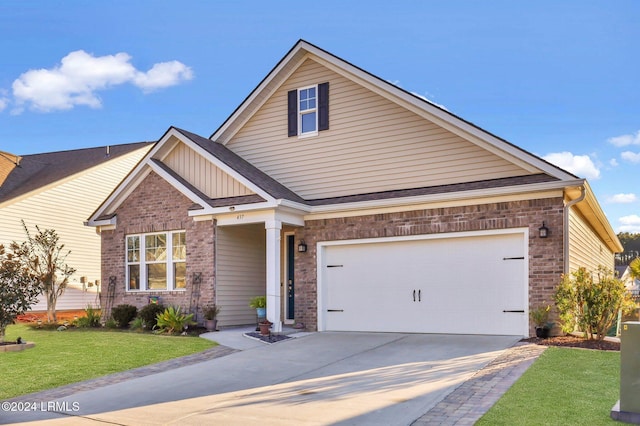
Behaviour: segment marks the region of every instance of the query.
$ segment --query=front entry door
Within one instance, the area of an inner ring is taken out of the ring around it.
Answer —
[[[295,292],[294,281],[294,264],[295,242],[294,235],[290,235],[286,236],[287,244],[287,301],[286,320],[294,320],[294,296]]]

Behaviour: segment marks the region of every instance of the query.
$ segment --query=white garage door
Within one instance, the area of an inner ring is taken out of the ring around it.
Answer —
[[[323,330],[340,331],[370,331],[472,334],[526,335],[528,325],[525,314],[527,296],[524,233],[505,234],[415,240],[356,243],[323,246],[320,269],[320,322],[324,324]]]

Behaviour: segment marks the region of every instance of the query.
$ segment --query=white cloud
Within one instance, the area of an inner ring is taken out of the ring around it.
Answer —
[[[632,163],[640,163],[640,153],[635,153],[630,151],[626,151],[621,153],[621,158]]]
[[[617,228],[619,232],[640,232],[640,216],[636,215],[630,215],[628,216],[620,217],[618,222],[623,225]]]
[[[415,96],[428,102],[444,110],[448,111],[448,110],[444,105],[437,103],[430,99],[429,100],[429,96],[428,92],[427,95],[422,95],[416,92],[411,91],[410,93]],[[387,82],[400,88],[402,88],[402,85],[401,85],[399,80],[387,80]]]
[[[626,193],[620,193],[608,198],[608,201],[612,203],[631,203],[635,202],[638,199],[636,195],[632,193],[624,194]]]
[[[619,165],[618,161],[614,158],[613,158],[609,160],[609,164],[613,167],[615,167],[619,166]]]
[[[120,84],[131,83],[141,88],[145,92],[178,84],[182,81],[192,79],[192,73],[190,68],[179,62],[175,61],[155,64],[148,72],[138,71],[130,62],[131,56],[125,53],[96,57],[82,50],[78,50],[70,53],[62,59],[60,65],[50,69],[29,70],[15,80],[12,87],[17,106],[13,113],[19,113],[28,105],[31,109],[46,112],[58,110],[67,110],[79,105],[84,105],[98,109],[102,104],[97,92]]]
[[[615,146],[620,147],[631,145],[640,145],[640,130],[633,134],[627,134],[609,138],[607,141]]]
[[[133,80],[135,85],[143,89],[143,91],[148,92],[158,89],[168,87],[179,84],[182,80],[190,80],[193,76],[191,69],[180,62],[176,61],[157,63],[146,73],[138,72]]]
[[[558,153],[551,153],[543,157],[547,161],[555,165],[576,175],[590,179],[598,179],[600,176],[600,171],[596,166],[588,155],[575,155],[569,152],[562,152]]]

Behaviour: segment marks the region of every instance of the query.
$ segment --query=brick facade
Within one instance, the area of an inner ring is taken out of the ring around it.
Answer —
[[[563,199],[559,198],[552,198],[434,209],[307,221],[304,227],[296,229],[296,240],[305,240],[308,246],[308,253],[296,253],[296,286],[295,313],[296,321],[303,322],[309,329],[317,329],[317,288],[316,243],[326,241],[430,234],[529,227],[529,308],[546,303],[552,304],[552,295],[563,271]],[[538,229],[544,221],[551,233],[545,240],[538,237]],[[535,336],[533,326],[529,332]]]
[[[187,311],[190,306],[201,308],[215,301],[215,246],[216,226],[214,221],[194,221],[187,213],[193,203],[159,176],[152,172],[117,210],[117,229],[102,232],[102,259],[103,307],[110,276],[116,278],[116,291],[111,306],[126,303],[140,308],[147,304],[149,296],[159,296],[164,305],[180,306]],[[305,240],[308,246],[307,253],[295,253],[295,274],[296,280],[295,321],[304,323],[310,331],[317,329],[317,288],[316,243],[326,241],[505,229],[529,227],[529,308],[552,303],[552,295],[563,271],[563,199],[550,198],[369,215],[307,221],[304,227],[296,228],[296,241]],[[127,292],[125,284],[125,235],[185,229],[187,245],[187,285],[184,291],[157,291]],[[549,238],[539,239],[538,230],[543,221],[550,230]],[[196,273],[201,275],[199,298],[194,292],[193,280]],[[201,321],[201,309],[192,310]],[[529,333],[535,333],[533,326]]]
[[[159,296],[164,306],[180,306],[186,311],[191,306],[200,308],[192,310],[198,320],[202,320],[201,307],[214,303],[215,297],[215,223],[209,220],[196,222],[188,214],[188,210],[194,203],[152,171],[117,210],[117,226],[115,230],[102,231],[102,306],[105,306],[110,276],[116,278],[115,298],[110,303],[112,307],[121,304],[130,304],[140,308],[147,304],[150,296]],[[186,273],[187,279],[185,290],[127,292],[125,281],[125,243],[126,235],[132,234],[167,231],[185,230],[187,251]],[[199,295],[194,291],[194,277],[200,274],[200,288]]]

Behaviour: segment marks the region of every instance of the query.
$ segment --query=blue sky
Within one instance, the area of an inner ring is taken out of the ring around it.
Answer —
[[[588,180],[616,231],[640,232],[640,102],[639,79],[640,1],[539,1],[535,2],[493,1],[332,1],[313,2],[281,1],[111,1],[107,2],[3,0],[0,7],[0,151],[27,154],[159,139],[171,124],[209,137],[300,37],[376,75],[447,108],[451,112]]]

